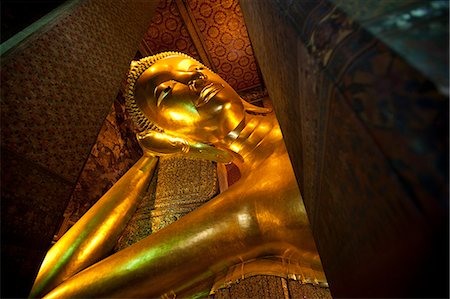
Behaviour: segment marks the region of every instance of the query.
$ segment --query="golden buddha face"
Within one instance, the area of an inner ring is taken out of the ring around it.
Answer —
[[[166,131],[198,141],[214,143],[220,140],[239,125],[245,116],[244,106],[239,96],[230,85],[225,82],[221,77],[206,68],[200,63],[189,57],[175,54],[157,61],[141,75],[136,84],[135,93],[135,102],[147,118]]]

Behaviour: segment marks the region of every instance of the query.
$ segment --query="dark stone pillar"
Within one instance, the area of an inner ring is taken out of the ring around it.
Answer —
[[[431,81],[375,36],[361,27],[359,23],[326,1],[261,1],[241,0],[241,6],[253,47],[284,135],[286,143],[303,196],[324,268],[334,297],[448,297],[448,98],[440,93]]]
[[[150,22],[157,1],[122,1],[97,0],[93,1],[70,1],[24,31],[22,35],[2,45],[1,90],[1,191],[2,276],[1,297],[26,297],[46,251],[49,247],[77,179],[104,120],[126,75],[129,65]]]

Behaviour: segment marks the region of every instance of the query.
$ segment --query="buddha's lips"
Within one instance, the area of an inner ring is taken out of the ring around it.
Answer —
[[[203,106],[209,102],[219,91],[223,89],[223,85],[216,83],[210,83],[205,86],[201,91],[196,105],[197,108]]]

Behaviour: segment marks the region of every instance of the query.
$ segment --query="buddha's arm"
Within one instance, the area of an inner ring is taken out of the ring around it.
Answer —
[[[147,188],[152,177],[157,161],[156,157],[145,155],[133,166],[127,172],[65,235],[50,249],[45,258],[32,289],[29,297],[38,297],[42,296],[68,278],[87,267],[93,264],[105,256],[111,251],[122,231],[131,217]]]
[[[284,256],[287,252],[290,256],[302,254],[298,246],[304,246],[308,253],[309,247],[301,244],[308,243],[309,233],[303,209],[299,203],[296,190],[261,189],[261,184],[250,184],[251,182],[240,181],[211,201],[165,228],[133,245],[105,259],[72,277],[47,294],[46,298],[87,298],[91,297],[152,298],[166,294],[171,297],[181,294],[193,285],[226,269],[230,266],[260,256],[273,255]],[[286,187],[275,181],[273,186]],[[283,195],[294,194],[287,199]]]
[[[212,201],[185,216],[174,223],[125,249],[114,254],[65,281],[44,298],[90,298],[95,297],[108,298],[112,297],[129,298],[133,297],[146,298],[153,298],[166,294],[178,294],[182,290],[211,275],[218,269],[222,269],[239,261],[238,256],[261,241],[260,236],[253,235],[259,232],[251,207],[242,202],[240,198],[233,198],[240,192],[234,193],[232,187]]]

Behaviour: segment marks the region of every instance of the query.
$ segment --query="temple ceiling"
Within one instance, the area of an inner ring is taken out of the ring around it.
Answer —
[[[142,55],[146,56],[165,51],[178,51],[191,55],[212,69],[228,82],[235,90],[242,92],[263,87],[262,79],[257,65],[239,4],[237,0],[162,0],[156,10],[155,15],[143,39],[139,48]]]

